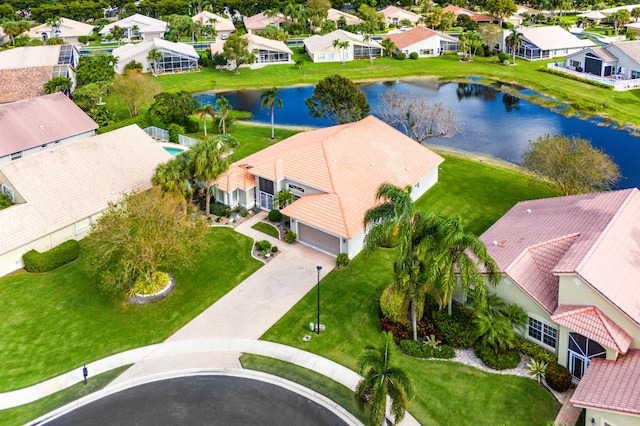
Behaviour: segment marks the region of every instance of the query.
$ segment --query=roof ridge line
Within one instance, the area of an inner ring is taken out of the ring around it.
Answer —
[[[617,340],[614,335],[612,328],[609,323],[609,321],[613,321],[605,315],[601,310],[596,307],[595,312],[609,336],[616,346],[616,350],[621,353],[622,353],[620,346]]]
[[[561,240],[579,236],[580,235],[579,231],[574,233],[572,233],[546,241],[542,242],[523,248],[522,252],[508,265],[504,269],[505,271],[512,267],[520,261],[524,255],[532,250],[540,247],[544,245],[552,244]]]

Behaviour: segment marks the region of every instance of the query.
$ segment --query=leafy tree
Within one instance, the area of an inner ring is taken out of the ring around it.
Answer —
[[[109,54],[99,54],[97,55],[84,55],[80,57],[76,72],[76,80],[79,87],[89,83],[102,82],[109,82],[114,78],[115,74],[114,67],[118,60],[119,59]]]
[[[517,8],[512,0],[488,0],[485,4],[485,9],[492,15],[499,18],[501,28],[505,17],[509,16],[517,12]]]
[[[149,77],[138,72],[134,71],[128,71],[126,75],[118,75],[113,81],[110,86],[110,92],[119,100],[124,104],[132,118],[138,115],[141,107],[151,101],[154,96],[161,91],[159,84]]]
[[[19,20],[17,21],[7,21],[2,24],[3,29],[6,35],[10,37],[13,46],[15,46],[15,38],[30,28],[29,22],[25,20]]]
[[[358,357],[358,371],[363,377],[357,384],[354,396],[356,402],[360,409],[369,408],[369,424],[374,425],[386,424],[385,417],[388,396],[392,399],[391,412],[396,424],[403,419],[414,392],[412,383],[406,372],[401,368],[394,365],[393,360],[395,352],[393,345],[393,336],[389,333],[383,332],[378,346],[368,345]]]
[[[456,24],[461,27],[466,31],[477,31],[479,28],[479,22],[475,21],[465,14],[460,14],[456,19]]]
[[[50,94],[58,92],[62,92],[68,95],[73,85],[71,78],[59,76],[55,77],[48,81],[44,85],[44,90],[45,94]]]
[[[485,42],[489,48],[493,51],[500,42],[501,41],[502,33],[500,26],[493,24],[483,24],[479,26],[478,32]]]
[[[146,60],[147,59],[148,60],[152,68],[152,70],[154,77],[157,76],[158,70],[158,66],[159,62],[163,59],[163,55],[161,51],[160,52],[157,48],[153,48],[149,50]]]
[[[443,13],[440,23],[438,27],[441,31],[450,31],[456,21],[456,17],[454,13],[450,11]]]
[[[202,186],[206,188],[206,214],[210,216],[210,202],[212,193],[212,186],[211,181],[214,180],[228,168],[230,161],[229,157],[230,149],[227,137],[219,134],[214,136],[209,136],[192,147],[189,153],[189,159],[190,169],[193,173],[193,177],[200,182]]]
[[[98,82],[96,83],[90,83],[76,89],[73,93],[73,101],[81,108],[85,111],[87,111],[96,107],[101,98],[107,94],[107,84],[104,82]]]
[[[255,62],[256,58],[256,51],[249,52],[248,47],[249,42],[247,38],[241,37],[238,32],[234,32],[226,41],[223,48],[224,57],[230,62],[234,63],[234,70],[235,74],[239,74],[239,67],[243,64],[251,64]]]
[[[154,102],[149,109],[149,113],[153,116],[158,118],[167,126],[174,123],[184,126],[185,128],[189,127],[189,118],[194,110],[199,106],[197,101],[185,90],[175,93],[162,92],[154,96]]]
[[[112,203],[106,211],[98,220],[86,240],[84,245],[87,255],[87,267],[90,272],[98,277],[102,290],[109,294],[122,297],[137,280],[161,270],[165,271],[176,266],[190,266],[193,261],[193,253],[202,249],[207,228],[206,222],[183,211],[183,200],[171,193],[163,193],[158,187],[148,191],[126,194],[118,204]]]
[[[382,40],[381,44],[384,49],[387,56],[387,57],[391,58],[393,54],[397,49],[397,47],[394,42],[390,39],[386,38]]]
[[[288,32],[280,28],[270,25],[265,28],[262,34],[262,36],[268,39],[281,41],[286,42],[288,41],[290,37]]]
[[[385,19],[382,13],[377,11],[375,7],[362,3],[357,9],[356,15],[360,17],[364,21],[368,28],[382,30],[385,26]]]
[[[116,25],[111,29],[110,33],[113,37],[113,39],[117,41],[119,46],[120,45],[120,41],[124,38],[125,33],[124,29]]]
[[[267,89],[262,91],[261,96],[261,109],[269,108],[269,112],[271,117],[271,140],[275,139],[274,130],[274,122],[275,110],[276,104],[281,110],[283,105],[281,99],[277,96],[278,92],[276,86],[271,89]]]
[[[522,33],[520,33],[513,29],[510,34],[506,37],[505,42],[508,47],[512,50],[513,60],[515,64],[515,58],[517,52],[523,44],[524,40]]]
[[[226,66],[228,63],[228,61],[224,54],[220,53],[216,53],[212,55],[211,61],[215,70],[218,66],[222,67]]]
[[[332,43],[332,46],[338,50],[340,56],[341,62],[344,66],[345,62],[345,55],[346,49],[348,49],[350,45],[349,41],[347,40],[334,39]]]
[[[336,74],[325,78],[319,81],[313,91],[313,96],[305,100],[305,102],[310,111],[311,115],[318,118],[324,118],[339,124],[343,124],[360,120],[369,114],[370,107],[365,94],[348,78]]]
[[[365,31],[362,33],[363,41],[363,42],[368,44],[368,49],[370,60],[370,62],[373,62],[371,42],[373,41],[373,35],[370,33]]]
[[[634,19],[634,22],[638,22],[638,20],[640,17],[640,7],[636,7],[632,9],[630,13],[630,17]]]
[[[198,115],[203,121],[204,125],[204,135],[206,138],[207,134],[207,116],[211,115],[212,118],[216,117],[214,116],[215,110],[211,104],[202,104],[202,105],[194,110],[193,113]]]
[[[619,29],[631,20],[631,15],[629,11],[625,9],[620,9],[612,15],[612,18],[614,22],[614,24],[616,35],[618,35],[619,31]]]
[[[561,135],[547,135],[539,137],[536,141],[529,141],[530,146],[528,151],[524,154],[522,165],[525,169],[532,171],[552,182],[566,195],[608,190],[614,187],[620,178],[620,172],[618,167],[608,155],[601,150],[593,147],[589,141],[578,137],[568,137]]]

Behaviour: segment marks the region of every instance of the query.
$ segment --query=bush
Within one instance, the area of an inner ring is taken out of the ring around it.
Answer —
[[[404,298],[401,292],[396,292],[394,284],[390,284],[383,292],[380,298],[380,307],[383,317],[391,320],[395,322],[402,322],[404,318],[400,317],[404,309]]]
[[[87,36],[79,36],[78,38],[78,42],[82,44],[86,44],[89,40],[89,37]]]
[[[548,364],[552,363],[557,362],[556,356],[542,347],[532,342],[531,342],[520,336],[516,335],[513,341],[513,349],[521,352],[540,362],[545,362]]]
[[[482,362],[489,367],[495,370],[503,370],[517,367],[520,361],[520,354],[516,351],[500,352],[496,354],[492,348],[487,345],[481,343],[477,343],[474,348],[475,353]]]
[[[336,265],[338,269],[342,269],[348,265],[350,261],[350,260],[347,253],[341,253],[337,256],[336,261]]]
[[[168,274],[163,272],[153,272],[137,279],[135,283],[129,290],[127,293],[127,297],[132,297],[137,294],[148,295],[152,295],[168,286],[170,282],[170,278]]]
[[[500,63],[504,63],[505,60],[509,61],[509,56],[507,53],[501,52],[499,53],[498,54],[498,59]]]
[[[178,135],[186,133],[185,132],[185,128],[175,123],[173,123],[168,126],[169,140],[169,141],[174,143],[178,143],[179,138]]]
[[[407,355],[419,358],[436,358],[449,359],[455,357],[455,352],[453,348],[445,345],[439,346],[435,349],[423,342],[410,340],[401,340],[399,343],[399,347],[400,351]]]
[[[569,389],[570,385],[571,387],[572,379],[571,374],[567,368],[558,364],[558,363],[554,361],[548,364],[546,370],[545,378],[548,385],[553,389],[559,392],[563,392]]]
[[[540,68],[539,71],[570,79],[573,80],[589,84],[594,86],[603,88],[613,90],[613,86],[597,81],[584,78],[578,76],[553,69],[547,68]]]
[[[453,302],[452,313],[450,317],[446,307],[433,313],[432,315],[433,323],[442,336],[445,343],[453,347],[459,347],[463,348],[472,346],[476,339],[476,331],[473,322],[473,315],[471,311],[467,309],[457,302]]]
[[[80,246],[77,240],[69,240],[43,253],[41,253],[35,250],[31,250],[23,255],[23,260],[25,268],[28,272],[47,272],[74,260],[80,255]]]
[[[271,249],[272,245],[271,244],[268,240],[263,240],[256,243],[256,248],[260,251],[265,251]]]
[[[272,222],[279,222],[283,216],[281,212],[277,209],[272,209],[268,214],[268,219]]]
[[[485,51],[483,46],[479,46],[476,51],[476,56],[485,56]]]
[[[186,133],[196,133],[200,131],[200,127],[199,123],[196,119],[192,118],[188,118],[184,123],[184,127],[186,131]]]
[[[409,58],[413,60],[417,60],[419,56],[417,52],[411,52],[409,56]]]
[[[134,60],[132,60],[125,65],[125,70],[128,71],[132,71],[137,70],[141,71],[143,67],[141,63]]]
[[[297,234],[294,232],[290,230],[287,230],[284,235],[284,238],[285,242],[290,244],[294,243],[297,237]]]
[[[210,207],[210,213],[217,216],[222,217],[230,217],[231,213],[231,209],[227,206],[222,203],[215,201],[217,202],[211,202]]]
[[[11,200],[8,195],[4,194],[0,194],[0,210],[10,207],[13,203],[12,204]]]
[[[381,326],[382,330],[391,333],[393,336],[395,341],[397,342],[410,339],[412,334],[411,328],[410,324],[399,322],[394,321],[383,317],[381,320]]]
[[[273,253],[277,253],[278,251],[278,247],[274,245],[274,246],[271,247],[271,252]]]
[[[407,56],[404,52],[399,52],[401,53],[396,54],[396,59],[401,60],[405,60]]]

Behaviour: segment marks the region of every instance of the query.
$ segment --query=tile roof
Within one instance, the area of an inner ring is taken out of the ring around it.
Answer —
[[[157,165],[171,158],[170,154],[152,139],[135,124],[100,135],[91,137],[76,143],[52,149],[48,152],[0,165],[0,170],[27,202],[0,210],[0,253],[8,252],[105,209],[109,201],[117,201],[123,193],[150,188],[150,179]]]
[[[521,27],[516,30],[521,33],[526,40],[543,50],[572,48],[596,46],[594,42],[589,39],[580,39],[569,32],[558,26],[547,26],[543,27]]]
[[[421,26],[416,26],[410,30],[398,33],[384,35],[383,39],[387,38],[393,41],[397,48],[403,49],[414,44],[431,37],[438,36],[447,40],[457,42],[458,39],[443,33],[438,32]]]
[[[258,31],[263,30],[269,25],[273,24],[277,24],[287,21],[283,14],[279,13],[277,15],[270,17],[262,12],[255,15],[248,17],[243,17],[243,22],[247,30],[256,30]]]
[[[167,22],[139,14],[135,14],[130,16],[109,24],[102,28],[99,32],[100,35],[104,35],[109,34],[114,26],[118,26],[121,28],[131,28],[138,25],[140,34],[149,33],[164,33],[167,29],[168,25]]]
[[[326,194],[304,196],[283,210],[285,214],[338,235],[350,238],[362,230],[365,211],[375,205],[375,192],[381,183],[388,182],[402,187],[415,184],[437,168],[444,159],[373,116],[370,116],[358,122],[324,128],[297,134],[235,163],[227,173],[239,173],[234,168],[250,166],[249,173],[272,180],[290,179],[320,190]],[[224,175],[217,182],[228,178]]]
[[[218,31],[234,31],[235,27],[232,21],[229,19],[208,11],[203,11],[192,17],[192,22],[199,22],[204,25],[212,26]]]
[[[94,26],[68,18],[61,18],[58,29],[60,32],[60,37],[69,37],[90,36],[93,32]],[[52,28],[51,24],[45,23],[32,28],[28,31],[28,36],[32,38],[40,38],[41,34],[44,33],[51,34]]]
[[[413,25],[419,20],[421,16],[413,12],[390,5],[383,9],[378,12],[382,13],[387,21],[393,20],[393,18],[397,18],[399,20],[408,19]]]
[[[488,252],[497,262],[502,272],[513,278],[516,283],[527,289],[535,300],[548,302],[541,303],[550,313],[556,308],[549,301],[549,288],[544,287],[545,277],[540,275],[532,277],[533,283],[529,286],[525,280],[526,271],[534,271],[549,262],[538,259],[537,264],[532,251],[546,243],[552,243],[559,252],[546,254],[559,259],[551,270],[551,274],[577,274],[606,299],[640,325],[640,284],[637,279],[640,274],[640,254],[637,241],[640,234],[640,191],[634,188],[622,190],[519,202],[481,236],[487,247]],[[571,244],[561,243],[561,239],[571,239]],[[560,256],[562,250],[566,251]]]
[[[640,40],[633,40],[635,41],[616,42],[612,44],[616,48],[620,50],[625,54],[638,63],[640,63]],[[610,48],[612,46],[606,46]]]
[[[617,61],[619,59],[615,55],[600,45],[596,47],[592,47],[587,49],[589,51],[604,60],[604,61],[611,62]],[[576,53],[574,55],[579,55],[584,54],[584,50]]]
[[[193,46],[185,43],[179,43],[157,38],[156,38],[136,43],[128,43],[116,48],[112,50],[112,55],[119,59],[119,63],[123,63],[130,58],[134,57],[144,52],[147,52],[154,48],[159,49],[164,49],[170,51],[179,53],[193,58],[197,58],[199,57]]]
[[[345,18],[346,25],[355,25],[363,23],[364,21],[358,17],[342,11],[333,8],[327,9],[327,21],[338,21],[341,17]]]
[[[321,51],[326,49],[331,48],[334,40],[351,41],[363,46],[381,48],[382,46],[374,40],[367,42],[363,42],[363,36],[361,35],[354,34],[350,32],[342,30],[336,30],[332,32],[324,35],[315,35],[305,39],[303,42],[308,51],[312,53]]]
[[[41,96],[31,99],[0,105],[0,157],[91,131],[97,129],[98,125],[73,102],[62,93],[53,93],[55,94]]]
[[[0,86],[3,90],[0,90],[0,103],[11,102],[38,97],[44,95],[44,84],[52,78],[54,66],[42,66],[36,67],[0,70]]]
[[[640,416],[640,350],[631,350],[625,355],[614,361],[597,358],[591,360],[590,364],[569,402],[579,407],[584,407],[631,414]]]
[[[268,39],[254,34],[246,34],[243,36],[249,40],[249,46],[248,46],[250,50],[256,49],[273,51],[282,52],[293,54],[293,53],[285,43],[281,41]]]
[[[612,320],[608,317],[599,309],[595,306],[571,305],[559,305],[550,318],[555,322],[572,330],[602,345],[613,349],[622,354],[626,353],[633,338],[623,330]]]

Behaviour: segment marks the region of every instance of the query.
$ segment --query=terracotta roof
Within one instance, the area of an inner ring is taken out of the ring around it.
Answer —
[[[586,372],[575,391],[570,402],[579,407],[592,408],[610,411],[640,415],[640,350],[631,350],[625,355],[614,361],[597,358],[592,359]]]
[[[496,19],[490,16],[478,13],[473,13],[475,14],[471,15],[471,19],[477,22],[491,22],[495,20]]]
[[[633,338],[629,335],[599,309],[594,306],[570,305],[560,305],[556,310],[551,317],[553,321],[570,329],[602,345],[613,349],[622,354],[626,353]]]
[[[363,23],[364,21],[358,17],[342,11],[333,8],[327,9],[327,21],[338,21],[341,16],[345,18],[346,25],[355,25]]]
[[[388,182],[402,187],[415,184],[438,167],[444,159],[373,116],[369,116],[362,121],[300,133],[250,156],[234,164],[228,173],[235,168],[250,165],[249,173],[272,180],[290,179],[320,190],[326,194],[304,196],[283,210],[285,214],[340,236],[351,238],[362,230],[365,211],[375,205],[375,192],[381,183]],[[224,182],[227,176],[222,176],[217,182]]]
[[[390,5],[383,9],[378,12],[382,13],[387,21],[393,20],[393,18],[397,18],[399,20],[405,19],[409,20],[413,25],[419,20],[421,16],[413,12]]]
[[[547,294],[558,290],[546,288],[544,277],[531,277],[534,283],[530,285],[525,281],[526,271],[540,269],[541,261],[536,262],[531,252],[545,244],[554,245],[559,252],[547,255],[560,258],[551,269],[552,274],[576,274],[635,322],[640,325],[640,284],[637,279],[640,274],[640,257],[637,240],[640,233],[640,191],[636,188],[623,190],[520,202],[508,212],[481,236],[487,247],[489,253],[497,262],[502,272],[512,277],[516,283],[526,289],[537,300],[551,313],[555,309]],[[570,246],[568,240],[561,244],[562,239],[572,239]],[[560,256],[562,250],[566,251]]]
[[[273,24],[277,24],[287,21],[283,14],[279,13],[277,15],[270,17],[262,12],[255,15],[248,17],[243,17],[243,22],[247,30],[263,30],[269,25]]]
[[[69,37],[90,36],[93,32],[94,26],[68,18],[61,18],[58,29],[60,32],[60,37]],[[28,31],[28,36],[32,38],[39,38],[42,33],[45,33],[51,36],[52,27],[49,23],[45,23],[32,28]]]
[[[0,253],[5,253],[105,209],[110,201],[117,201],[123,193],[150,188],[150,179],[157,165],[171,158],[170,154],[166,151],[135,124],[68,145],[56,148],[44,153],[1,165],[0,171],[27,202],[0,210]]]
[[[208,11],[203,11],[192,17],[192,22],[199,22],[204,25],[212,26],[218,31],[234,31],[235,27],[232,21],[229,19]]]
[[[486,15],[474,12],[465,8],[453,5],[449,5],[443,8],[443,12],[453,12],[457,16],[461,15],[465,15],[469,16],[473,20],[479,22],[491,22],[495,19]]]
[[[42,66],[26,68],[0,70],[0,86],[3,90],[0,90],[0,103],[10,102],[38,97],[44,95],[44,84],[52,78],[54,66]]]
[[[410,30],[398,33],[384,35],[383,39],[387,38],[392,40],[398,49],[403,49],[414,44],[431,37],[438,36],[447,40],[457,42],[458,39],[443,33],[438,32],[421,26],[416,26]]]
[[[22,101],[0,105],[0,157],[24,150],[84,133],[97,129],[98,125],[68,98],[62,92]]]

